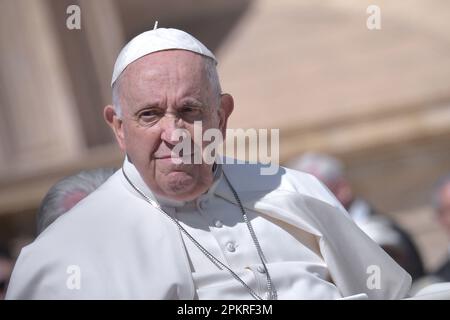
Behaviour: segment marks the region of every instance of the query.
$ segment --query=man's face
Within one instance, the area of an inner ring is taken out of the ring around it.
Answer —
[[[439,221],[441,224],[445,229],[448,235],[450,236],[450,183],[447,183],[439,192],[438,196],[439,198],[438,217]]]
[[[177,200],[192,200],[206,191],[213,182],[212,164],[177,164],[173,162],[171,151],[179,141],[174,139],[173,132],[177,129],[186,129],[194,140],[194,121],[202,121],[202,133],[209,128],[218,128],[225,134],[226,123],[234,105],[230,95],[220,95],[212,89],[205,67],[206,58],[192,52],[180,50],[171,50],[150,54],[139,59],[129,65],[120,78],[119,91],[122,113],[122,121],[115,117],[108,119],[107,110],[109,106],[105,108],[105,116],[114,130],[120,146],[127,154],[130,160],[134,164],[147,185],[158,195]]]

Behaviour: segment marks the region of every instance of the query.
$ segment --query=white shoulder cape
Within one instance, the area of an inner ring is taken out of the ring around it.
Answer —
[[[193,299],[195,291],[188,260],[179,231],[175,224],[143,200],[129,185],[119,169],[107,182],[47,228],[33,243],[23,249],[16,263],[7,293],[6,299]],[[405,297],[411,285],[411,277],[376,244],[358,228],[332,194],[314,176],[280,167],[277,175],[260,176],[261,166],[252,164],[223,164],[223,169],[238,193],[245,207],[294,226],[300,234],[307,235],[315,242],[317,251],[328,267],[331,277],[344,297],[364,293],[371,299],[397,299]],[[236,202],[223,178],[214,193],[232,202]],[[125,161],[126,169],[132,171],[134,181],[143,182],[133,165]],[[73,276],[80,276],[79,289],[73,286]],[[370,279],[375,272],[380,276],[378,284]]]

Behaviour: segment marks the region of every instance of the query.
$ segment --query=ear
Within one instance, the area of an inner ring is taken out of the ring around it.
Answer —
[[[122,151],[126,152],[126,148],[124,136],[124,132],[123,121],[117,115],[115,111],[115,108],[111,105],[107,105],[104,109],[103,115],[105,120],[109,126],[110,126],[114,133],[117,141]]]
[[[219,128],[221,131],[224,139],[225,141],[226,135],[227,121],[232,112],[234,108],[234,102],[233,97],[229,94],[224,93],[226,94],[221,94],[221,98],[219,112],[219,116],[220,120],[219,124]]]

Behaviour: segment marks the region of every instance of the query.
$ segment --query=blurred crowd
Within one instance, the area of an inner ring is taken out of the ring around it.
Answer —
[[[442,177],[435,184],[431,192],[431,201],[436,219],[449,237],[449,250],[446,258],[440,267],[435,270],[425,270],[422,255],[412,236],[387,214],[379,211],[369,202],[355,193],[345,173],[344,166],[339,159],[325,154],[313,153],[307,153],[289,162],[288,167],[309,173],[317,177],[321,182],[325,184],[345,208],[356,224],[373,240],[381,247],[400,265],[411,275],[413,282],[411,290],[412,295],[431,284],[450,281],[450,174]]]
[[[430,191],[431,195],[430,202],[435,212],[435,217],[449,238],[448,253],[446,258],[436,270],[426,270],[422,259],[422,255],[412,236],[387,214],[380,212],[369,202],[354,191],[346,175],[344,165],[339,159],[325,154],[313,153],[306,153],[289,162],[286,166],[301,171],[314,175],[335,195],[357,225],[411,275],[413,282],[411,295],[431,284],[450,281],[450,174],[441,177]],[[82,172],[63,179],[53,185],[43,199],[37,214],[37,235],[44,231],[49,225],[105,182],[117,170],[112,168],[101,168]],[[0,244],[0,300],[4,299],[17,253],[12,254],[6,244]]]

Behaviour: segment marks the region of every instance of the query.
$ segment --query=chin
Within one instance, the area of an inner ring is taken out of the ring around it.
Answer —
[[[207,183],[197,181],[191,177],[191,179],[183,180],[170,181],[170,183],[166,185],[165,192],[167,197],[180,201],[189,201],[193,200],[197,198],[208,190],[209,186]]]
[[[165,185],[166,193],[171,196],[179,198],[179,200],[187,200],[180,198],[185,198],[192,194],[196,188],[197,181],[190,175],[184,172],[172,172],[166,176],[166,181]]]

